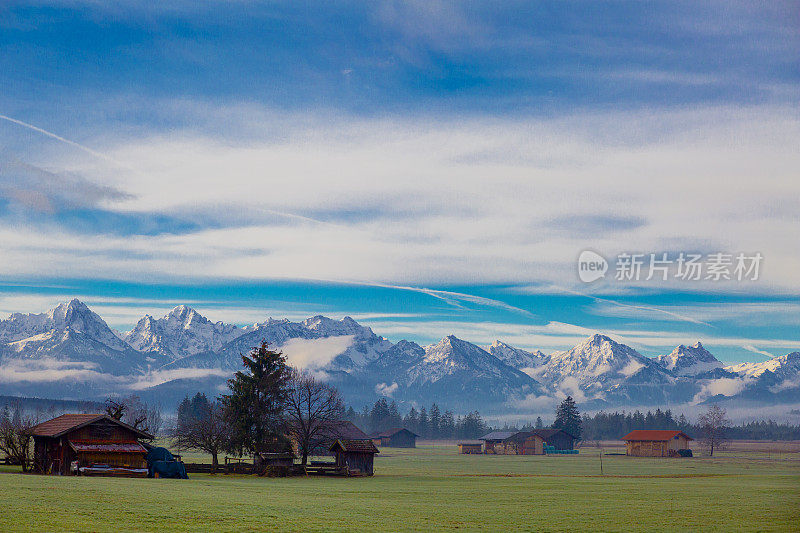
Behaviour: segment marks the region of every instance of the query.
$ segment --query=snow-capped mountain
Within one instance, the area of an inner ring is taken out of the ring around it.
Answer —
[[[699,341],[691,346],[679,345],[669,354],[656,357],[656,362],[669,371],[678,376],[694,376],[723,367],[723,364],[704,348]]]
[[[241,355],[260,345],[262,341],[266,341],[270,347],[284,350],[291,362],[293,355],[303,356],[299,352],[311,349],[315,340],[335,338],[342,338],[341,351],[333,355],[330,361],[323,365],[328,370],[338,370],[349,371],[363,366],[376,359],[394,345],[386,339],[377,335],[368,327],[362,326],[350,317],[345,317],[339,321],[322,316],[315,316],[299,322],[292,322],[287,319],[277,320],[271,318],[264,322],[253,326],[216,350],[208,350],[187,356],[174,362],[171,366],[180,368],[193,367],[219,367],[224,369],[237,370],[241,367]]]
[[[501,361],[510,366],[519,370],[526,369],[534,369],[540,367],[549,361],[549,357],[540,351],[531,352],[511,346],[497,339],[494,343],[486,348],[489,353]]]
[[[692,402],[744,399],[765,403],[800,402],[800,351],[760,363],[746,363],[725,367],[700,344],[676,347],[671,353],[651,359],[603,335],[594,335],[569,350],[551,355],[520,349],[498,340],[485,349],[451,335],[426,347],[407,341],[392,342],[346,316],[339,321],[319,315],[299,322],[271,319],[243,328],[221,322],[212,322],[187,306],[178,306],[159,320],[147,315],[126,336],[114,331],[81,301],[74,300],[41,314],[14,314],[0,322],[0,393],[73,398],[96,398],[125,389],[167,404],[200,390],[216,397],[231,373],[241,368],[241,356],[264,341],[286,354],[290,364],[310,369],[337,385],[351,406],[365,405],[383,394],[406,404],[437,402],[441,407],[464,411],[480,408],[484,412],[513,410],[521,398],[540,406],[555,402],[566,392],[588,406],[659,405]]]
[[[606,336],[595,334],[568,351],[552,354],[549,361],[532,374],[542,382],[549,385],[554,389],[569,393],[577,392],[577,388],[586,399],[594,399],[609,402],[656,403],[668,401],[669,395],[668,385],[674,384],[674,378],[653,361],[626,345],[618,343]]]
[[[249,330],[221,322],[212,322],[189,307],[182,305],[175,308],[162,318],[156,319],[146,314],[129,333],[124,336],[124,340],[133,348],[142,352],[157,352],[173,360],[207,351],[218,351],[226,344],[245,334]]]
[[[74,299],[68,303],[63,303],[46,313],[36,314],[13,314],[6,320],[0,321],[0,360],[5,364],[10,361],[25,362],[30,371],[47,369],[32,363],[43,360],[52,368],[56,363],[81,363],[85,370],[91,369],[112,374],[124,374],[133,371],[143,371],[146,367],[145,357],[119,338],[106,322],[79,300]],[[25,373],[20,375],[33,377],[36,375]]]

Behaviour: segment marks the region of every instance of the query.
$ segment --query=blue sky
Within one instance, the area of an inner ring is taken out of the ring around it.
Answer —
[[[525,348],[562,349],[593,331],[603,331],[651,355],[700,339],[727,361],[757,360],[799,349],[800,209],[799,102],[800,6],[797,2],[743,3],[544,2],[236,2],[230,3],[65,1],[5,2],[0,14],[0,188],[0,312],[40,311],[73,296],[82,297],[114,326],[125,329],[144,312],[157,314],[186,301],[216,320],[245,323],[271,316],[354,315],[385,336],[429,342],[452,332],[481,344],[499,338]],[[585,285],[578,280],[575,259],[588,248],[610,259],[623,252],[763,253],[761,278],[751,282],[620,282],[609,278]]]

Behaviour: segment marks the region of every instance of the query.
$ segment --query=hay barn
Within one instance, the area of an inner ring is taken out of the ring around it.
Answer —
[[[676,457],[680,455],[678,450],[684,450],[689,449],[689,441],[694,440],[681,431],[675,430],[634,430],[621,439],[626,442],[626,455],[640,457]]]
[[[525,455],[544,455],[544,438],[535,432],[517,432],[504,441],[506,448],[510,454]]]
[[[483,453],[483,443],[478,441],[479,442],[466,442],[458,443],[459,453],[464,454],[479,454]]]
[[[519,432],[514,430],[512,431],[493,431],[478,439],[484,442],[484,453],[489,454],[508,454],[508,447],[505,441],[510,437]]]
[[[353,440],[339,439],[331,446],[330,451],[335,455],[336,461],[336,467],[346,469],[348,475],[363,475],[372,476],[374,472],[373,467],[374,457],[379,451],[371,440]]]
[[[104,414],[65,414],[35,426],[29,432],[34,441],[34,468],[36,472],[47,474],[68,475],[89,475],[146,476],[148,472],[146,458],[147,450],[138,440],[152,440],[153,436]]]
[[[372,436],[373,443],[377,446],[400,448],[415,448],[418,435],[405,428],[394,428],[378,433]]]

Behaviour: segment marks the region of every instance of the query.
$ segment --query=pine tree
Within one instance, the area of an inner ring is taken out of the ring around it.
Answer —
[[[287,397],[290,377],[290,370],[282,353],[268,349],[267,342],[262,342],[261,346],[253,349],[250,354],[241,356],[245,371],[239,371],[227,382],[231,394],[220,396],[226,418],[231,423],[231,450],[237,453],[246,451],[251,453],[275,451],[282,451],[288,444],[280,427],[284,404]]]
[[[435,402],[431,407],[431,411],[429,417],[429,437],[435,439],[440,437],[441,425],[441,417],[440,410],[437,404]]]
[[[429,436],[429,420],[428,416],[427,411],[424,406],[420,409],[419,424],[419,434],[427,439]]]
[[[535,424],[535,428],[538,429],[542,429],[543,427],[543,422],[541,416],[537,416],[537,418]]]
[[[561,429],[572,435],[580,441],[582,429],[582,419],[575,403],[571,396],[567,396],[556,410],[556,418],[552,427],[557,429]]]

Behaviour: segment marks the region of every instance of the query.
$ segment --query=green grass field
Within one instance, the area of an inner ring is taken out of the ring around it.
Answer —
[[[191,480],[85,478],[21,475],[9,466],[0,468],[0,531],[47,531],[70,530],[109,531],[205,531],[228,530],[400,531],[409,530],[636,531],[695,530],[718,531],[800,531],[800,453],[729,452],[716,458],[655,459],[603,456],[605,476],[600,476],[598,450],[585,448],[579,456],[458,456],[455,446],[424,446],[413,450],[383,449],[375,464],[376,474],[373,478],[260,478],[255,476],[191,475]]]

